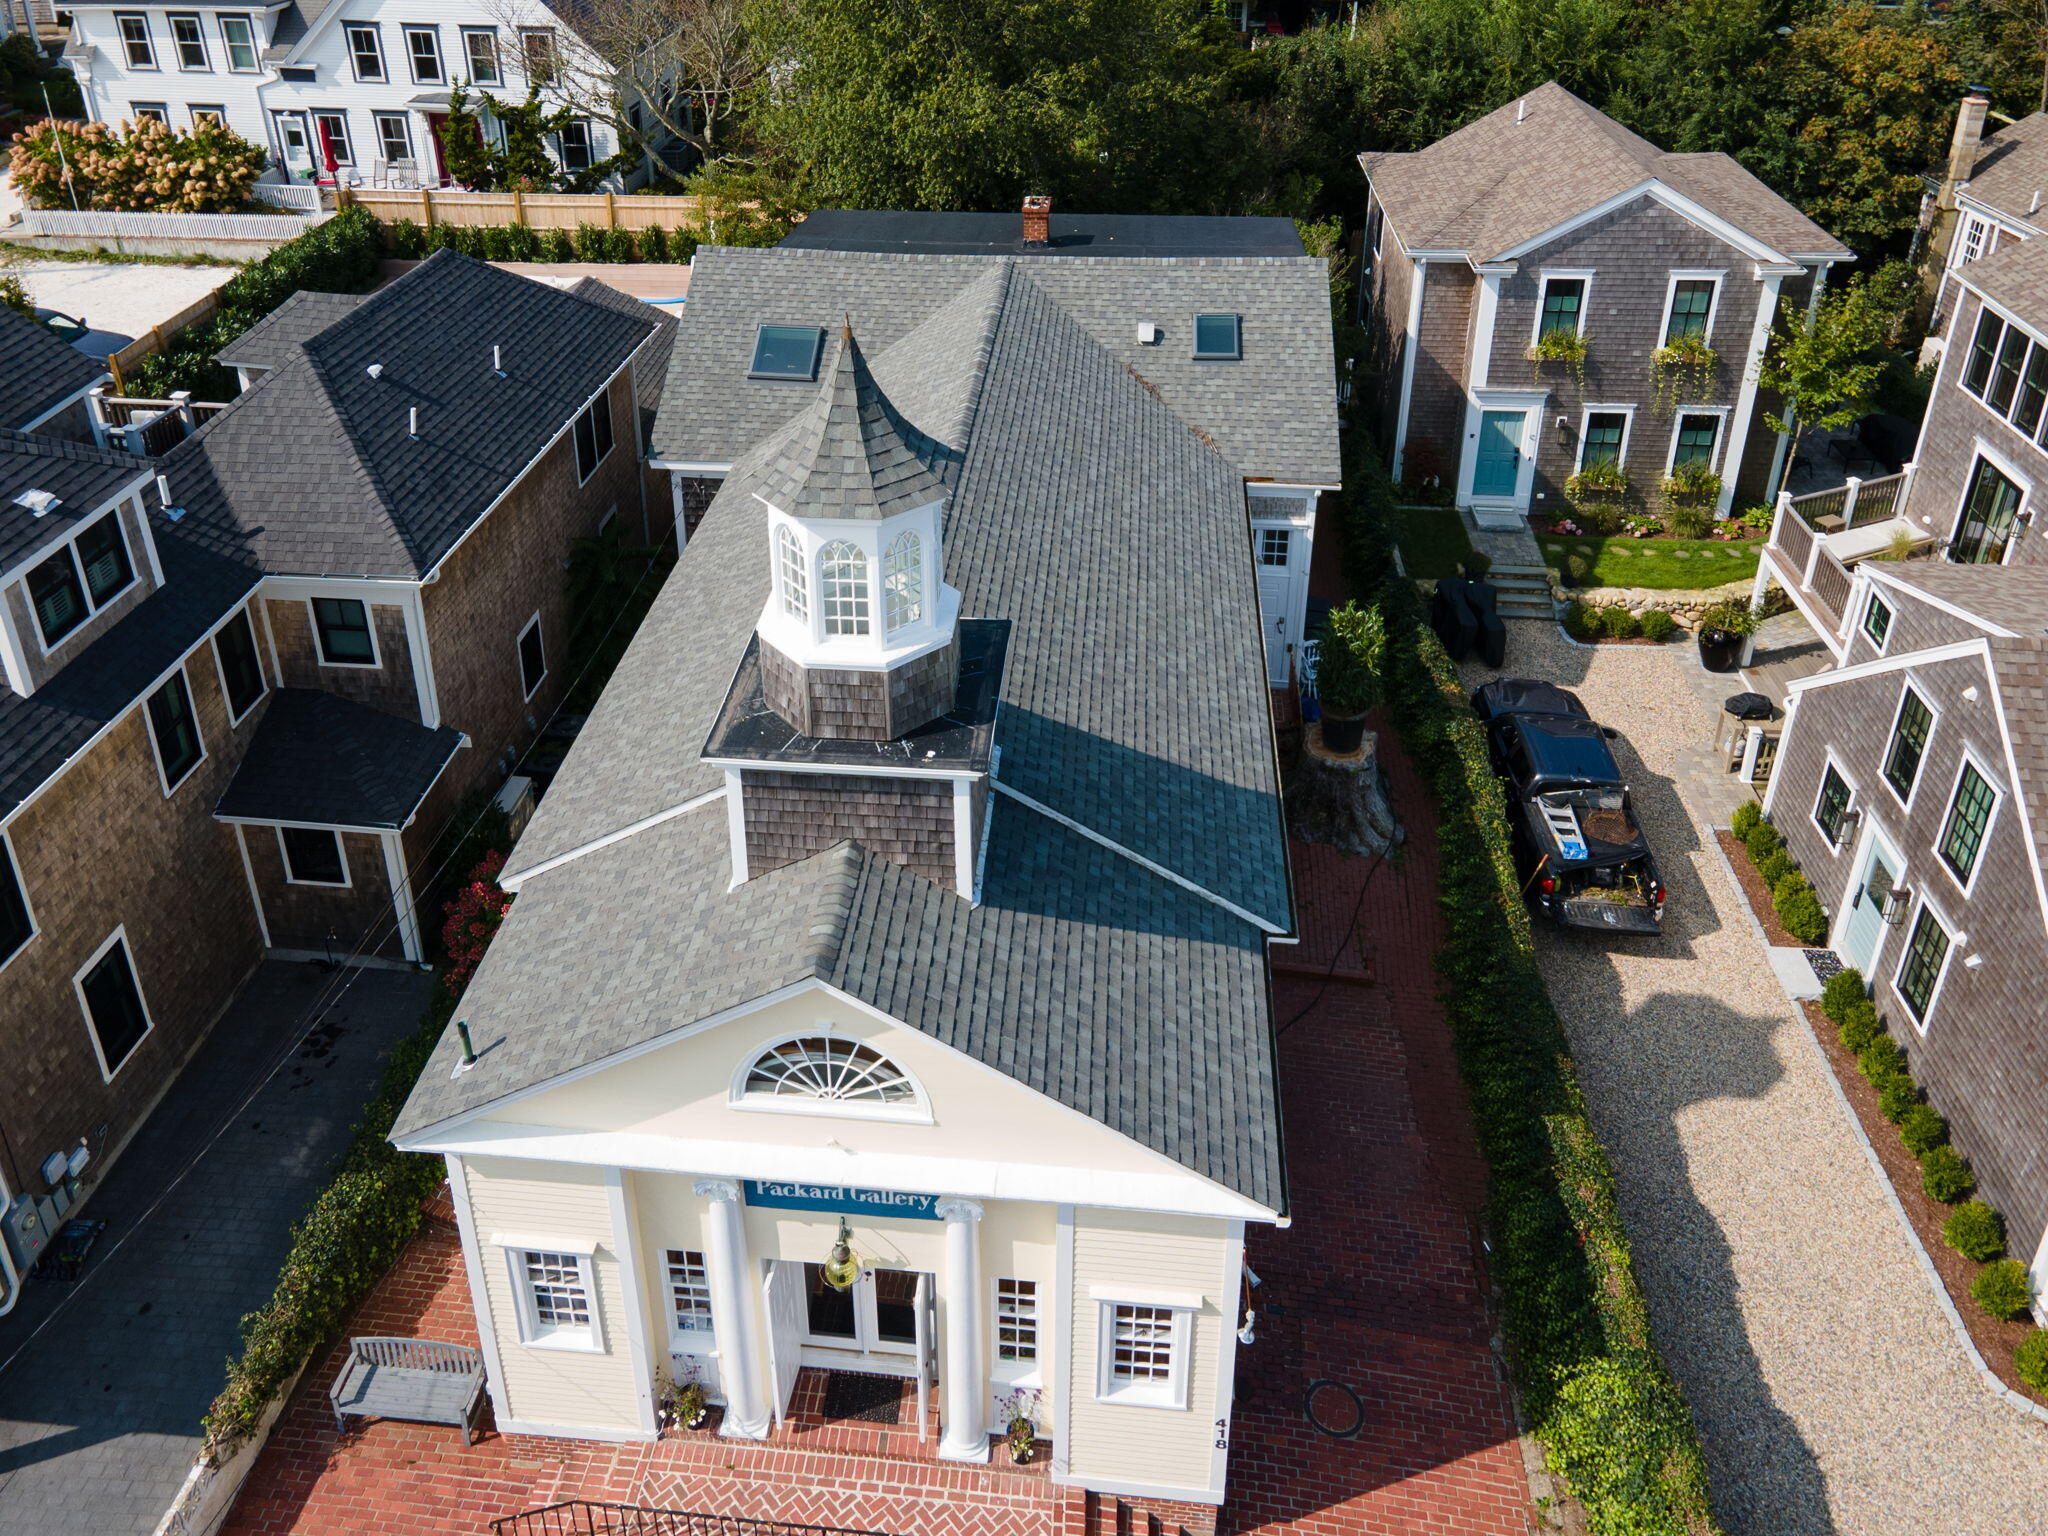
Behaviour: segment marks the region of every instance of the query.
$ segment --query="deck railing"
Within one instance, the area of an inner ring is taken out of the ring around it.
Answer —
[[[198,427],[229,407],[226,403],[194,401],[186,391],[174,392],[169,399],[154,399],[106,394],[103,387],[95,389],[90,396],[96,433],[102,445],[142,456],[153,457],[166,453]]]
[[[884,1536],[875,1532],[838,1527],[785,1523],[677,1510],[584,1501],[569,1501],[491,1521],[492,1536]]]
[[[1842,486],[1786,499],[1807,527],[1823,532],[1836,532],[1889,519],[1898,514],[1911,483],[1913,468],[1910,464],[1898,473],[1870,480],[1851,478]],[[1838,527],[1822,520],[1840,518]]]

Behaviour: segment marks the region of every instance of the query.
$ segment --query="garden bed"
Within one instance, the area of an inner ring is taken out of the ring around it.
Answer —
[[[1809,948],[1785,929],[1774,908],[1771,896],[1742,842],[1727,828],[1716,828],[1714,834],[1734,874],[1751,911],[1764,932],[1771,946]]]
[[[1762,540],[1734,540],[1572,536],[1543,533],[1536,535],[1545,562],[1562,573],[1574,552],[1585,557],[1587,572],[1582,585],[1659,589],[1708,589],[1755,576]]]

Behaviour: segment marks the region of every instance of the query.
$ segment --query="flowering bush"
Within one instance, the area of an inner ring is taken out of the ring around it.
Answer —
[[[22,129],[12,140],[8,162],[15,185],[32,207],[46,209],[77,207],[105,211],[233,212],[248,202],[252,185],[265,166],[265,152],[223,126],[203,120],[186,133],[147,118],[130,126],[44,120]]]
[[[442,980],[451,998],[461,996],[502,922],[513,899],[496,881],[507,859],[503,853],[491,852],[474,868],[465,884],[443,908],[447,916],[441,935],[449,964]]]

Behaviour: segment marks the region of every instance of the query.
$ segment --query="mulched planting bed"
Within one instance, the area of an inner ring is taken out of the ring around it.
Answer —
[[[1755,868],[1744,845],[1727,828],[1716,828],[1714,834],[1735,875],[1750,908],[1763,928],[1769,945],[1785,947],[1812,948],[1789,933],[1779,920],[1772,903],[1772,897]]]

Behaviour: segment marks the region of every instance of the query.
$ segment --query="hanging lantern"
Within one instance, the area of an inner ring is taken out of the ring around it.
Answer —
[[[844,1216],[840,1218],[837,1238],[822,1268],[823,1278],[834,1289],[842,1292],[850,1289],[857,1281],[863,1267],[862,1262],[850,1245],[851,1234]]]

